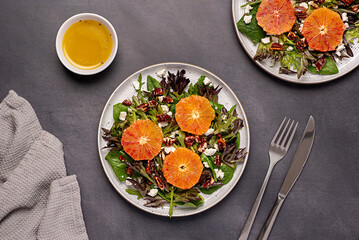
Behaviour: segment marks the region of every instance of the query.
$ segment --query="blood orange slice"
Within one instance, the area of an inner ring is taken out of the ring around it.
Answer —
[[[166,157],[163,164],[163,169],[162,169],[164,176],[168,182],[177,187],[183,189],[189,189],[193,187],[199,180],[203,170],[202,162],[199,155],[190,150],[186,148],[178,148]]]
[[[183,131],[197,135],[201,135],[205,133],[209,128],[211,123],[215,116],[215,113],[208,99],[204,97],[199,96],[195,95],[190,96],[185,98],[179,101],[176,106],[175,118],[179,126]]]
[[[131,156],[135,160],[149,160],[153,158],[160,152],[163,139],[164,135],[160,127],[150,120],[137,120],[129,127],[123,132],[121,143],[125,152]]]
[[[326,8],[321,8],[313,11],[309,17],[305,19],[303,25],[302,32],[301,32],[306,39],[310,48],[320,51],[324,52],[334,50],[342,41],[343,34],[346,28],[339,14],[334,11],[330,10]]]
[[[268,34],[279,35],[283,33],[291,30],[296,20],[293,6],[290,0],[262,0],[257,12],[256,17],[258,23]]]

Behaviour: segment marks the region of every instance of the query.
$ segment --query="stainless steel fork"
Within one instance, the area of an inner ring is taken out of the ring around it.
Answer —
[[[275,134],[270,144],[269,149],[270,164],[265,178],[261,188],[257,197],[254,203],[240,235],[239,240],[247,240],[249,235],[262,199],[264,193],[266,188],[273,169],[277,162],[279,162],[286,154],[290,146],[295,133],[297,128],[298,123],[297,121],[293,129],[294,122],[296,121],[288,119],[286,122],[286,116],[282,122]],[[279,133],[281,135],[278,137]]]

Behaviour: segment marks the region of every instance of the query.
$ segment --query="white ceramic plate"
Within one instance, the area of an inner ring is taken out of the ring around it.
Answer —
[[[337,64],[339,71],[339,73],[332,75],[318,75],[308,72],[303,76],[299,79],[297,79],[296,75],[287,75],[278,73],[279,68],[279,64],[273,67],[271,67],[272,62],[266,60],[259,62],[260,61],[255,61],[256,64],[268,73],[278,78],[289,82],[303,84],[317,84],[327,82],[339,78],[344,75],[348,73],[354,69],[359,65],[359,44],[355,44],[351,48],[355,57],[348,58],[338,62]],[[238,31],[236,24],[241,19],[244,14],[244,8],[239,7],[244,4],[248,2],[245,0],[232,0],[232,14],[234,26],[238,37],[241,44],[244,49],[252,60],[255,55],[257,46],[252,43],[249,38],[244,35]]]
[[[240,143],[240,147],[245,147],[249,154],[250,144],[250,137],[248,123],[246,115],[242,106],[235,94],[224,81],[212,73],[202,68],[193,65],[182,63],[160,63],[162,64],[153,65],[140,70],[130,76],[117,87],[109,98],[104,108],[100,119],[98,131],[98,149],[101,162],[104,170],[109,180],[118,193],[129,202],[140,209],[153,214],[164,216],[168,216],[169,209],[169,205],[166,205],[162,208],[152,208],[143,206],[145,202],[143,199],[137,200],[137,196],[129,195],[125,190],[127,187],[125,183],[119,181],[105,157],[109,150],[102,148],[107,144],[102,138],[102,127],[109,129],[113,123],[113,105],[122,101],[129,97],[131,97],[136,93],[133,87],[133,81],[136,81],[141,72],[143,79],[147,79],[147,74],[160,80],[155,73],[164,68],[168,71],[175,72],[182,69],[186,70],[186,77],[190,79],[193,83],[197,82],[198,78],[203,75],[207,76],[211,80],[215,86],[218,85],[223,88],[219,95],[219,102],[228,109],[234,105],[238,105],[236,109],[240,118],[244,120],[244,127],[240,130],[241,136]],[[222,200],[234,187],[240,178],[245,168],[248,158],[248,153],[247,155],[244,162],[238,165],[231,181],[212,194],[210,195],[201,194],[204,198],[204,204],[196,208],[192,208],[180,206],[175,207],[173,213],[173,217],[186,216],[196,214],[204,211],[212,207]]]

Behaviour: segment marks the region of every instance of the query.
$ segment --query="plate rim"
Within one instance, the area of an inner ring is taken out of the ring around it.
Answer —
[[[107,100],[103,108],[99,122],[98,126],[97,141],[99,160],[107,178],[113,187],[117,192],[120,195],[128,202],[132,205],[146,212],[156,215],[160,216],[169,217],[168,214],[164,214],[151,211],[151,208],[147,208],[136,204],[118,190],[113,181],[110,177],[108,172],[104,165],[104,161],[102,161],[101,154],[101,148],[100,144],[101,134],[101,124],[103,120],[105,110],[117,90],[126,82],[133,78],[137,74],[150,68],[166,65],[173,65],[178,64],[183,66],[196,68],[203,71],[211,74],[217,78],[233,95],[236,100],[239,104],[238,108],[239,107],[242,111],[244,118],[243,120],[247,129],[247,135],[248,143],[247,150],[247,154],[244,160],[243,165],[238,177],[235,181],[234,184],[229,187],[228,191],[219,197],[214,203],[209,206],[200,209],[196,207],[194,211],[193,211],[179,215],[173,214],[172,217],[182,217],[195,215],[207,210],[213,207],[223,200],[233,189],[241,178],[243,174],[247,164],[249,156],[250,150],[250,130],[248,122],[248,118],[246,113],[242,105],[237,96],[231,88],[219,77],[215,74],[203,68],[196,65],[180,62],[162,62],[145,67],[137,71],[129,76],[125,79],[116,87]]]
[[[235,17],[235,2],[239,2],[241,0],[232,0],[232,18],[237,37],[242,47],[245,51],[250,59],[258,66],[267,73],[272,76],[281,80],[291,83],[302,85],[316,85],[325,83],[330,82],[334,80],[336,80],[348,74],[358,67],[359,65],[359,61],[357,61],[356,65],[350,69],[345,71],[346,72],[339,73],[332,75],[326,80],[314,82],[308,81],[299,81],[299,79],[293,80],[292,80],[285,78],[285,74],[283,77],[281,74],[276,74],[269,71],[264,65],[259,62],[254,60],[242,41],[243,34],[240,33],[237,27],[237,23]],[[319,77],[322,75],[318,75]]]

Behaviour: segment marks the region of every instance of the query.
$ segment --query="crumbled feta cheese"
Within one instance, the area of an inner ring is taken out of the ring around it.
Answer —
[[[167,126],[168,124],[168,122],[162,122],[158,123],[158,126],[161,128],[163,128]]]
[[[338,57],[342,56],[341,55],[341,52],[337,51],[335,52]]]
[[[213,148],[214,147],[218,152],[218,144],[214,144]]]
[[[300,24],[299,31],[302,32],[303,26],[303,24]]]
[[[220,169],[214,169],[216,176],[218,179],[223,179],[224,175],[224,172]]]
[[[152,197],[155,197],[157,195],[158,191],[158,189],[151,189],[147,194]]]
[[[132,183],[126,179],[126,185],[128,186],[132,186]]]
[[[344,24],[346,28],[349,28],[349,25],[346,21]]]
[[[127,114],[127,112],[120,112],[119,119],[121,121],[125,121]]]
[[[340,43],[337,48],[336,51],[339,52],[345,49],[345,45],[342,43]]]
[[[169,109],[167,105],[161,105],[161,107],[164,113],[170,112],[169,111]]]
[[[173,146],[168,146],[170,147],[163,147],[163,151],[164,150],[166,154],[168,154],[175,151],[177,149]]]
[[[161,70],[156,73],[158,77],[162,78],[162,76],[163,78],[166,72],[166,69],[163,69]]]
[[[248,24],[250,23],[252,19],[252,15],[245,15],[244,17],[244,21],[247,25]]]
[[[222,120],[226,120],[227,116],[225,115],[223,115],[222,118]]]
[[[278,38],[273,36],[272,38],[272,42],[277,43],[278,43],[279,39]]]
[[[203,83],[205,85],[210,85],[212,82],[208,79],[210,78],[205,77]]]
[[[315,2],[312,1],[309,1],[308,4],[311,5]]]
[[[133,80],[133,85],[135,89],[135,90],[139,90],[140,86],[140,84],[136,79],[134,82]]]
[[[128,112],[132,112],[132,109],[130,108],[128,108]]]
[[[343,12],[342,15],[342,20],[345,21],[343,22],[348,21],[347,13],[345,12]]]
[[[358,37],[357,39],[356,37],[353,41],[354,44],[357,44],[359,41]]]
[[[293,51],[293,47],[291,46],[289,46],[289,48],[288,46],[286,50],[289,51]]]
[[[205,155],[208,156],[212,156],[218,151],[214,148],[207,148],[204,152]]]
[[[168,113],[167,111],[167,116],[168,114],[171,118],[173,114],[170,110]]]
[[[206,168],[210,168],[208,163],[207,162],[203,162],[204,167]]]
[[[172,87],[170,90],[171,94],[173,91]]]
[[[334,9],[337,9],[338,7],[338,5],[333,6]]]
[[[203,134],[206,136],[207,136],[211,134],[213,134],[214,130],[213,128],[209,128],[206,133]]]
[[[299,4],[299,6],[304,7],[306,9],[308,9],[308,4],[305,2],[303,2]]]
[[[171,138],[175,138],[176,135],[178,135],[179,131],[177,130],[173,132],[171,132],[170,136]]]
[[[262,38],[261,40],[263,44],[267,44],[270,43],[270,37],[264,37],[266,38]]]
[[[248,4],[245,8],[245,14],[249,14],[250,10],[254,9],[249,5]]]
[[[159,96],[158,98],[159,102],[163,102],[163,100],[164,96]]]

